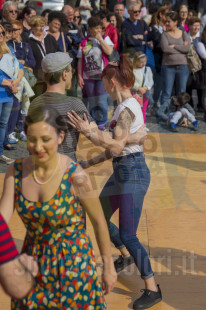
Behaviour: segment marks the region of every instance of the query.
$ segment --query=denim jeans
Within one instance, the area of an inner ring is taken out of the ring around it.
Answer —
[[[176,95],[177,95],[182,92],[186,92],[186,88],[189,75],[189,69],[188,65],[179,65],[169,66],[163,65],[161,70],[162,80],[162,87],[161,104],[164,104],[167,100],[171,98],[173,87],[175,82],[175,91]]]
[[[13,101],[10,102],[0,103],[0,156],[4,155],[3,154],[3,148],[6,132],[7,125],[10,115],[13,104]]]
[[[19,132],[23,131],[24,125],[24,118],[22,114],[21,113],[21,104],[17,98],[14,98],[14,100],[12,108],[9,119],[8,124],[7,135],[8,135],[15,131],[14,130],[16,125],[19,127]]]
[[[102,81],[101,80],[89,79],[85,79],[84,82],[84,86],[82,90],[83,98],[83,102],[84,102],[92,117],[98,125],[105,124],[107,123],[107,116],[108,106],[107,99],[108,95],[104,90],[104,85]]]
[[[144,198],[150,183],[150,173],[145,161],[144,155],[141,153],[135,153],[121,157],[113,158],[113,167],[114,171],[111,177],[110,177],[100,195],[100,199],[107,223],[108,223],[109,231],[111,240],[117,248],[121,249],[125,246],[133,257],[136,265],[140,272],[143,279],[147,279],[153,276],[153,272],[151,266],[148,254],[140,242],[136,235],[137,230],[142,210]],[[119,230],[110,220],[113,214],[119,208]]]

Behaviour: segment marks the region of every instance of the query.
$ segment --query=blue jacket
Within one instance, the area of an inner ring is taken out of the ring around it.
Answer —
[[[34,68],[36,64],[31,47],[28,43],[24,42],[21,42],[19,43],[12,40],[10,40],[7,44],[11,50],[11,48],[12,48],[15,54],[15,57],[19,60],[24,60],[25,62],[25,66],[29,67],[33,69]]]
[[[10,87],[4,86],[1,85],[1,84],[4,78],[5,79],[10,79],[8,75],[6,75],[1,69],[0,72],[0,103],[13,102],[14,96],[9,88]]]
[[[3,86],[1,85],[3,80],[4,79],[12,79],[11,72],[13,70],[13,72],[16,70],[14,69],[14,64],[17,65],[19,64],[19,67],[20,69],[23,69],[23,65],[20,63],[18,62],[18,60],[15,58],[15,61],[14,62],[12,61],[12,56],[9,56],[10,54],[8,53],[8,54],[5,54],[7,56],[7,59],[9,57],[9,59],[11,58],[11,61],[6,65],[6,69],[8,68],[8,72],[7,72],[7,70],[4,71],[0,69],[0,103],[5,103],[5,102],[13,102],[14,96],[12,93],[9,87],[8,86]],[[10,49],[12,54],[14,58],[15,56],[12,49]],[[8,72],[10,72],[10,76],[8,75],[9,74]],[[11,64],[11,66],[8,65],[8,64]],[[0,62],[1,62],[1,59],[0,59]],[[6,71],[7,73],[4,72]],[[11,68],[9,69],[9,67]],[[3,58],[3,55],[2,58]],[[12,68],[13,67],[13,69]]]
[[[150,30],[150,29],[146,23],[142,20],[138,20],[136,26],[130,19],[126,19],[122,24],[122,34],[126,50],[129,48],[133,48],[135,52],[136,51],[140,51],[145,52],[145,44],[142,44],[143,41],[147,42],[152,40],[152,33]],[[143,35],[144,37],[144,39],[143,40],[137,39],[134,38],[133,35]],[[145,35],[144,32],[146,31],[149,33]]]

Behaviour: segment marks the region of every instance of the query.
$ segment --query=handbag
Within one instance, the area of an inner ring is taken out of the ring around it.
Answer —
[[[187,57],[187,61],[189,66],[189,69],[191,73],[194,73],[200,70],[201,70],[202,66],[202,63],[197,53],[193,44],[191,42],[191,47],[189,51],[186,56]]]

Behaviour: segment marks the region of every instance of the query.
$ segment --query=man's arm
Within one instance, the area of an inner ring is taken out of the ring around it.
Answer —
[[[15,298],[20,299],[27,295],[32,288],[34,284],[34,280],[33,276],[37,276],[38,268],[37,264],[32,257],[24,254],[19,257],[19,254],[12,237],[7,224],[4,219],[0,213],[0,283],[4,289],[7,294]]]

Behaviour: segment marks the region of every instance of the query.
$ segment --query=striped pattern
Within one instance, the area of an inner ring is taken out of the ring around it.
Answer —
[[[1,214],[0,215],[0,264],[2,264],[14,259],[15,258],[19,255],[18,250],[17,250],[14,242],[10,232],[8,226],[5,221]]]
[[[73,109],[82,119],[85,112],[90,123],[93,120],[85,106],[81,100],[77,98],[64,95],[65,94],[58,93],[46,92],[36,98],[32,101],[29,110],[30,114],[35,108],[40,107],[44,105],[51,105],[58,111],[60,115],[64,116],[65,120],[68,121],[67,112],[71,112]],[[68,132],[62,144],[59,149],[59,152],[70,157],[74,160],[76,160],[75,154],[78,141],[79,137],[79,133],[71,126],[68,123]]]

